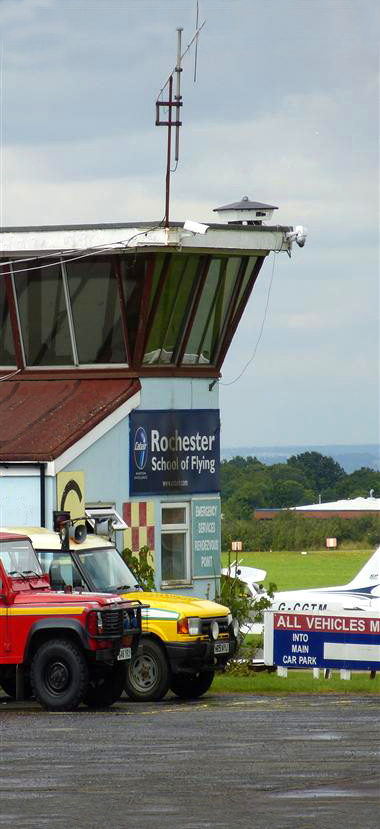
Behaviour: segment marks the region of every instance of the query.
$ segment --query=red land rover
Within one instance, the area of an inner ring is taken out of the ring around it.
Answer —
[[[73,710],[82,702],[90,706],[109,706],[120,697],[125,687],[127,662],[136,651],[141,630],[141,604],[137,601],[127,601],[118,596],[89,593],[76,593],[71,589],[58,592],[51,589],[48,576],[43,574],[30,540],[27,536],[1,532],[0,537],[0,684],[4,690],[19,699],[34,695],[43,707],[50,710]]]

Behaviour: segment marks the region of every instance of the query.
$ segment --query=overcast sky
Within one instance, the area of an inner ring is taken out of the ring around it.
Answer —
[[[280,206],[274,217],[281,224],[305,224],[310,231],[305,248],[277,255],[265,324],[256,354],[240,380],[233,382],[253,355],[263,322],[273,267],[273,253],[266,261],[224,365],[220,393],[223,446],[370,443],[379,440],[379,15],[376,0],[199,0],[200,20],[207,19],[198,46],[197,83],[193,84],[194,50],[184,60],[182,91],[184,100],[180,166],[173,179],[171,219],[211,221],[214,207],[240,199],[241,195]],[[154,127],[156,97],[176,61],[176,27],[184,26],[184,47],[195,33],[196,0],[0,0],[1,62],[1,189],[0,218],[2,226],[147,220],[161,219],[164,212],[165,130]]]

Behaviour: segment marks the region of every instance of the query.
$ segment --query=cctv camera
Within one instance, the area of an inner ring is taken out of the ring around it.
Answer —
[[[295,240],[297,244],[299,247],[303,247],[305,245],[307,234],[307,228],[306,228],[302,226],[296,226],[295,230],[296,234]]]
[[[291,231],[286,234],[287,239],[291,242],[295,241],[299,247],[304,247],[307,235],[307,228],[299,225],[295,227],[294,231]]]

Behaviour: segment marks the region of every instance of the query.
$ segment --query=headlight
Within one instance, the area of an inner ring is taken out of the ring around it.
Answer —
[[[229,613],[227,617],[227,624],[229,627],[232,623],[233,618],[231,613]]]
[[[210,628],[211,637],[215,640],[218,638],[219,634],[219,627],[218,622],[214,620],[215,621],[212,621]]]
[[[200,618],[196,617],[189,617],[188,620],[188,626],[189,634],[192,635],[200,635],[201,633],[201,622]]]
[[[238,621],[235,617],[232,622],[232,629],[233,635],[237,638],[239,634],[240,626]]]
[[[97,624],[97,629],[99,634],[102,634],[103,632],[103,620],[101,612],[98,611],[96,614]]]
[[[193,617],[185,618],[187,617],[177,620],[177,632],[181,634],[197,635],[201,635],[201,621],[199,617]]]

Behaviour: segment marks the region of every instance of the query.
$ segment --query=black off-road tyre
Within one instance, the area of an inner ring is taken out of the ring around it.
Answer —
[[[170,690],[182,699],[195,699],[205,694],[209,689],[213,681],[215,672],[211,670],[195,674],[177,674],[172,676],[170,683]]]
[[[109,707],[120,698],[124,690],[126,682],[127,664],[124,660],[116,663],[110,670],[97,676],[90,676],[90,678],[86,694],[83,701],[89,708],[102,707]]]
[[[165,653],[159,644],[152,640],[143,641],[142,651],[136,655],[128,665],[125,689],[129,697],[133,700],[137,702],[157,701],[162,699],[166,694],[169,688],[170,672]]]
[[[87,691],[89,678],[87,663],[82,650],[69,640],[61,639],[55,639],[45,643],[39,647],[33,659],[30,672],[32,688],[35,696],[41,706],[48,710],[59,711],[68,711],[75,710],[83,699]]]

